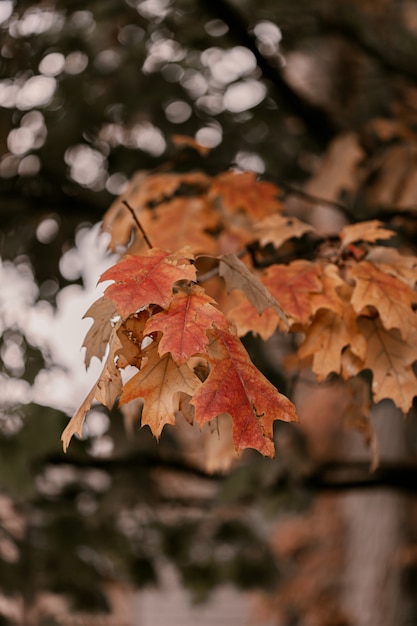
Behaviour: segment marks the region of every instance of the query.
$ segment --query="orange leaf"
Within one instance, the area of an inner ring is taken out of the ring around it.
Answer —
[[[367,342],[367,351],[363,369],[369,368],[373,374],[372,390],[375,403],[385,398],[390,398],[406,414],[411,408],[413,399],[417,394],[417,380],[412,368],[412,363],[416,360],[415,348],[404,340],[396,329],[389,331],[383,327],[379,318],[372,319],[362,318],[357,322]]]
[[[241,291],[237,290],[233,290],[230,297],[232,303],[231,307],[227,309],[226,314],[227,318],[234,322],[239,336],[243,336],[250,332],[258,335],[265,341],[273,335],[277,327],[279,321],[276,314],[272,308],[268,307],[260,314],[256,311],[255,307],[251,304]]]
[[[363,261],[350,268],[349,275],[356,283],[351,300],[352,306],[359,315],[367,306],[373,306],[378,310],[381,320],[386,329],[396,328],[400,330],[405,339],[417,326],[417,316],[412,306],[417,303],[417,293],[401,280],[382,271],[368,261]]]
[[[319,381],[323,381],[331,372],[340,374],[342,353],[345,347],[352,344],[351,350],[355,354],[361,353],[363,355],[366,348],[363,336],[359,333],[355,321],[356,317],[348,304],[342,317],[330,309],[320,309],[315,316],[313,321],[306,331],[306,337],[298,351],[298,356],[303,359],[309,356],[313,356],[313,364],[312,368]]]
[[[271,294],[275,297],[286,314],[292,317],[296,322],[307,323],[310,319],[313,312],[313,308],[311,300],[311,294],[320,293],[322,290],[322,283],[319,277],[320,273],[319,268],[312,263],[304,260],[298,260],[286,265],[273,265],[267,269],[262,282],[266,285]]]
[[[253,220],[258,220],[267,215],[278,211],[282,211],[283,207],[281,203],[277,198],[279,190],[274,184],[267,182],[257,180],[256,175],[252,172],[241,172],[231,171],[219,175],[213,179],[209,194],[209,197],[221,197],[223,207],[228,211],[234,213],[242,210]]]
[[[270,243],[277,249],[288,240],[292,238],[299,238],[307,232],[315,231],[313,227],[295,217],[290,217],[277,214],[266,217],[254,225],[254,234],[259,241],[262,247]]]
[[[347,298],[345,294],[348,290],[350,299],[352,289],[341,277],[337,266],[331,263],[327,263],[319,268],[319,274],[322,285],[322,289],[319,293],[315,292],[311,293],[310,298],[312,312],[317,312],[320,308],[329,309],[342,316],[347,303]]]
[[[376,241],[391,238],[397,234],[394,231],[382,228],[383,222],[376,220],[371,220],[369,221],[361,222],[354,224],[344,226],[340,234],[341,239],[344,247],[348,247],[350,244],[361,241],[374,243]]]
[[[208,350],[212,369],[208,377],[198,390],[191,401],[195,408],[195,420],[201,426],[224,412],[230,414],[233,420],[233,438],[235,447],[238,452],[248,447],[254,448],[266,456],[274,456],[273,431],[274,420],[297,421],[294,405],[270,383],[253,364],[238,337],[230,332],[218,329],[214,329],[208,332],[211,340]]]
[[[201,172],[183,173],[164,173],[150,174],[145,171],[139,171],[134,175],[127,188],[112,204],[104,215],[102,229],[111,235],[109,247],[113,252],[121,245],[127,245],[130,239],[132,231],[138,230],[130,213],[122,203],[126,200],[134,210],[138,218],[142,221],[142,213],[173,197],[181,187],[187,189],[187,195],[192,191],[198,194],[206,191],[210,183],[210,178]]]
[[[401,254],[397,249],[384,246],[375,246],[367,255],[367,260],[372,262],[382,271],[393,276],[397,277],[407,284],[410,288],[414,289],[417,281],[417,257],[415,256]]]
[[[136,398],[144,398],[144,405],[142,415],[142,425],[148,425],[155,437],[159,438],[165,424],[175,424],[175,414],[179,409],[180,392],[192,395],[202,383],[186,364],[180,365],[176,364],[169,353],[159,357],[157,342],[153,342],[146,351],[147,361],[138,373],[125,384],[120,399],[120,404],[125,404]]]
[[[147,323],[145,330],[146,334],[159,331],[164,334],[159,344],[159,351],[160,355],[170,352],[175,362],[179,364],[185,363],[192,355],[206,352],[208,341],[206,331],[214,325],[219,328],[225,328],[227,323],[223,315],[214,305],[215,301],[206,294],[203,288],[193,284],[189,289],[181,289],[174,295],[168,310],[153,315]]]
[[[141,224],[152,243],[160,248],[180,249],[186,246],[190,246],[191,251],[195,253],[215,254],[217,250],[217,243],[216,238],[212,237],[208,231],[215,231],[218,227],[220,218],[213,206],[205,197],[183,196],[185,197],[176,197],[166,202],[160,203],[150,211],[143,211],[140,217]]]
[[[196,270],[189,262],[190,254],[187,259],[181,252],[172,253],[155,248],[151,248],[146,255],[128,256],[118,263],[110,268],[101,276],[100,281],[111,280],[117,281],[105,289],[105,295],[116,303],[118,312],[124,319],[141,308],[150,304],[157,304],[164,308],[168,307],[172,298],[172,287],[175,282],[183,279],[188,280],[194,280],[196,276]]]

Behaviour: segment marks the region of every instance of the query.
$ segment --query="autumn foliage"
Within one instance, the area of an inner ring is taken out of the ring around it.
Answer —
[[[405,414],[410,410],[417,388],[415,371],[417,331],[416,257],[399,254],[390,244],[397,234],[376,219],[346,226],[340,232],[326,238],[296,216],[288,214],[279,198],[281,192],[273,183],[259,180],[252,172],[230,171],[213,176],[198,171],[186,173],[138,173],[103,218],[103,230],[110,234],[109,248],[121,254],[120,261],[101,275],[100,281],[111,281],[101,298],[85,313],[94,320],[84,342],[87,367],[92,357],[105,358],[102,374],[62,435],[65,450],[74,432],[81,435],[84,417],[95,400],[110,408],[140,399],[141,425],[148,425],[157,438],[166,424],[174,425],[179,414],[201,427],[225,414],[231,415],[234,446],[237,452],[251,447],[268,456],[274,456],[273,428],[274,420],[297,421],[296,407],[254,366],[240,339],[250,332],[266,340],[277,332],[294,335],[295,355],[286,362],[289,369],[311,368],[319,382],[335,376],[343,380],[355,414],[367,421],[371,403],[390,398]],[[138,371],[126,381],[122,371],[130,365]]]

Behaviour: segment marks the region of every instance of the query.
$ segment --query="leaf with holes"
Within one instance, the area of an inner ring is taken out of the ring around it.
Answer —
[[[152,316],[147,323],[145,333],[149,334],[153,332],[162,332],[163,335],[159,343],[159,351],[160,355],[170,352],[174,361],[179,364],[185,363],[190,357],[199,353],[205,353],[208,343],[207,330],[215,326],[219,328],[226,328],[227,323],[222,313],[214,306],[215,301],[206,294],[203,288],[195,284],[189,287],[183,286],[174,295],[168,310],[160,312]]]

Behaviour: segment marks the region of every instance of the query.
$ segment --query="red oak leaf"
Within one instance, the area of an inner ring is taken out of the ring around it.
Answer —
[[[190,288],[184,288],[175,293],[168,310],[153,315],[146,324],[145,334],[159,331],[163,333],[159,346],[160,355],[170,352],[175,362],[179,364],[185,363],[192,355],[206,352],[208,341],[206,331],[214,326],[226,329],[227,323],[223,315],[214,305],[215,301],[206,294],[203,288],[193,284]]]
[[[274,420],[297,421],[294,405],[272,385],[253,364],[238,337],[230,332],[219,329],[213,329],[207,333],[211,341],[208,350],[211,366],[210,374],[194,395],[191,403],[195,408],[195,418],[200,427],[223,413],[229,413],[233,420],[233,440],[237,452],[249,447],[257,450],[267,456],[274,456],[273,431]]]
[[[112,280],[116,282],[105,289],[105,295],[115,303],[119,314],[124,319],[141,308],[150,304],[157,304],[164,308],[168,307],[172,298],[172,287],[175,282],[183,279],[188,280],[194,280],[196,276],[196,270],[189,260],[192,256],[182,252],[172,253],[152,247],[146,255],[128,256],[124,259],[104,272],[99,281]]]

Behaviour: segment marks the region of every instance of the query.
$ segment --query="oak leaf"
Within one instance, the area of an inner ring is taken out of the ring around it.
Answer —
[[[388,397],[406,414],[412,406],[413,399],[417,394],[417,379],[412,368],[412,364],[416,359],[414,346],[404,340],[397,329],[387,330],[381,323],[380,318],[359,318],[358,323],[359,327],[367,342],[367,350],[363,368],[371,370],[373,375],[372,386],[373,397],[376,403]],[[417,338],[415,334],[413,339]]]
[[[233,422],[233,439],[237,453],[250,446],[267,456],[274,456],[273,431],[274,420],[297,421],[294,405],[270,383],[253,364],[238,337],[230,332],[218,329],[214,329],[208,332],[210,340],[208,351],[211,368],[210,374],[194,395],[191,403],[195,408],[195,419],[200,427],[224,413],[231,415]]]
[[[258,220],[266,215],[284,210],[282,204],[277,198],[279,190],[272,182],[258,181],[254,172],[241,172],[231,171],[219,175],[214,178],[210,187],[209,196],[213,198],[220,197],[224,208],[231,213],[243,211],[253,220]]]
[[[275,214],[266,217],[260,221],[254,224],[254,233],[261,246],[265,246],[270,243],[277,249],[281,247],[283,243],[292,238],[299,238],[306,233],[314,231],[313,227],[295,217],[290,217],[279,214]]]
[[[302,260],[298,260],[286,265],[272,265],[266,271],[262,281],[269,291],[276,299],[286,314],[296,322],[304,324],[310,320],[314,311],[312,300],[312,294],[321,293],[323,288],[320,278],[320,271],[319,267],[308,261]]]
[[[340,234],[340,238],[344,247],[346,247],[353,243],[360,241],[373,243],[379,240],[388,239],[396,235],[394,231],[383,228],[383,223],[379,220],[369,220],[371,221],[366,221],[344,226]]]
[[[129,365],[140,368],[143,356],[142,353],[142,344],[145,334],[144,332],[146,323],[150,315],[150,310],[143,310],[136,314],[131,316],[125,321],[122,320],[118,326],[117,333],[121,348],[115,352],[115,356],[117,360],[117,367],[122,370]]]
[[[106,297],[111,299],[116,305],[118,312],[124,320],[139,309],[150,304],[156,304],[167,309],[172,298],[172,292],[173,284],[180,280],[195,280],[196,272],[194,266],[190,264],[191,254],[181,251],[173,253],[155,248],[151,248],[146,255],[128,256],[102,274],[100,281],[112,280],[116,282],[107,287],[104,293]]]
[[[109,353],[100,376],[79,408],[70,420],[62,434],[61,438],[64,452],[66,451],[73,435],[76,434],[80,437],[82,436],[82,430],[86,415],[95,399],[111,410],[122,390],[122,382],[119,370],[115,364],[115,356],[121,345],[117,335],[118,323],[112,330],[109,342]]]
[[[390,275],[397,277],[407,284],[412,289],[416,288],[417,278],[417,256],[401,254],[397,249],[384,246],[375,246],[367,255],[367,260],[373,263],[382,271]]]
[[[244,295],[240,290],[233,290],[229,296],[230,304],[226,311],[227,318],[234,322],[239,336],[243,336],[250,332],[261,337],[265,341],[273,335],[278,325],[279,321],[276,313],[271,307],[267,307],[260,315],[255,308]]]
[[[175,415],[179,408],[180,392],[191,395],[201,386],[201,382],[186,364],[179,365],[174,361],[169,353],[160,356],[158,350],[158,344],[155,340],[145,351],[147,361],[140,371],[129,380],[125,384],[119,401],[121,405],[125,404],[136,398],[144,398],[141,425],[148,425],[155,437],[159,438],[165,424],[175,425]]]
[[[366,342],[356,326],[356,317],[351,307],[347,306],[342,317],[335,312],[327,309],[320,309],[316,314],[311,324],[306,331],[306,337],[298,351],[298,356],[303,359],[309,356],[313,358],[312,368],[319,382],[323,381],[331,373],[341,373],[343,349],[350,345],[353,354],[364,356],[366,348]]]
[[[85,363],[88,368],[92,357],[95,356],[101,360],[103,358],[112,330],[111,319],[116,313],[116,308],[114,302],[103,296],[97,300],[92,304],[84,315],[83,319],[89,317],[94,319],[93,323],[86,335],[82,346],[86,348],[85,359]]]
[[[382,271],[372,263],[368,261],[363,261],[351,267],[349,271],[349,276],[354,279],[356,283],[351,300],[352,305],[358,315],[368,306],[372,306],[376,308],[386,329],[398,328],[405,339],[417,326],[417,316],[413,308],[417,301],[417,293],[401,280]]]
[[[220,218],[212,204],[205,196],[184,196],[171,199],[158,205],[150,211],[143,211],[140,218],[141,224],[153,245],[163,249],[167,248],[176,250],[188,245],[193,253],[215,254],[217,250],[217,240],[209,234],[219,228]]]
[[[347,292],[351,297],[351,287],[344,281],[340,275],[339,269],[334,263],[327,263],[323,266],[316,266],[322,287],[321,292],[312,292],[310,295],[310,303],[313,314],[321,308],[332,310],[342,317],[347,303]]]
[[[169,308],[152,316],[146,324],[146,335],[157,331],[164,333],[159,343],[159,351],[160,355],[170,352],[175,362],[179,364],[185,363],[191,356],[205,352],[208,342],[206,331],[214,326],[226,329],[227,323],[222,313],[215,306],[215,301],[206,294],[203,288],[197,285],[192,285],[188,287],[181,287],[173,296]]]
[[[288,327],[288,323],[287,318],[275,297],[273,297],[266,287],[257,277],[253,272],[249,270],[243,262],[235,254],[226,254],[220,257],[219,273],[225,280],[228,290],[238,289],[244,293],[250,302],[260,315],[268,306],[272,308],[284,323],[285,327]]]
[[[181,173],[159,173],[153,174],[146,171],[140,171],[134,175],[127,188],[112,204],[103,217],[102,230],[109,233],[111,237],[108,248],[114,252],[118,246],[127,246],[131,237],[132,231],[136,232],[137,228],[130,213],[122,202],[127,201],[134,210],[136,215],[142,223],[143,213],[152,209],[160,203],[168,201],[182,188],[193,190],[198,194],[206,191],[211,181],[210,177],[201,172]]]

